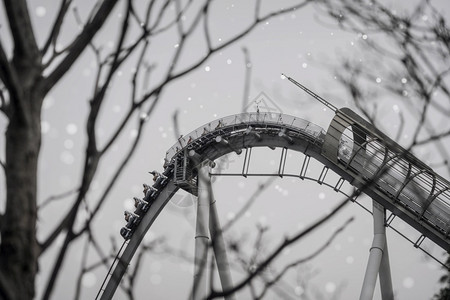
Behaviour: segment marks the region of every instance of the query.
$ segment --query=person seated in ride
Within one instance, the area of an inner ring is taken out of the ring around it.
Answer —
[[[221,127],[223,127],[223,125],[222,120],[219,120],[218,125],[214,128],[217,129]]]
[[[145,196],[150,188],[150,186],[144,183],[143,186],[143,190],[144,196]]]
[[[154,170],[150,172],[149,173],[153,175],[153,181],[156,182],[156,181],[161,174],[155,170]]]

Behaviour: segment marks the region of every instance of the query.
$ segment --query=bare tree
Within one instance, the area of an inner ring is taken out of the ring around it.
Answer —
[[[309,1],[305,0],[291,6],[262,14],[260,1],[256,1],[253,16],[249,16],[250,23],[235,32],[229,39],[217,42],[210,30],[211,21],[209,17],[216,1],[151,1],[139,4],[131,0],[106,0],[94,2],[87,16],[80,16],[73,0],[62,0],[49,32],[40,34],[46,36],[46,40],[38,40],[35,34],[38,29],[33,27],[26,0],[3,0],[13,45],[7,45],[2,40],[0,44],[0,110],[7,120],[5,160],[0,162],[6,178],[6,210],[0,217],[1,244],[0,249],[0,297],[4,299],[32,299],[35,295],[35,278],[38,271],[39,258],[54,244],[58,236],[64,236],[62,245],[58,251],[45,286],[43,298],[50,299],[69,249],[75,240],[87,235],[90,244],[96,239],[91,233],[91,225],[107,199],[111,187],[118,179],[121,172],[130,160],[139,142],[145,124],[158,102],[163,99],[162,93],[173,81],[186,75],[199,67],[215,53],[239,40],[254,29],[258,24],[270,18],[305,6]],[[37,185],[38,163],[41,146],[41,111],[44,98],[61,80],[72,68],[88,48],[93,54],[97,63],[96,77],[88,103],[90,108],[85,126],[86,138],[82,179],[71,191],[60,196],[73,198],[71,206],[60,222],[44,240],[36,239],[36,220],[41,217],[37,204]],[[109,89],[120,68],[126,62],[135,64],[135,73],[129,78],[131,94],[128,100],[129,108],[103,145],[98,144],[96,126]],[[88,202],[86,196],[97,173],[99,164],[118,139],[129,122],[138,122],[137,135],[110,177],[108,183],[98,199]],[[154,38],[175,31],[178,45],[171,51],[172,58],[169,64],[161,66],[152,60],[149,46]],[[123,11],[114,47],[110,52],[97,42],[96,38],[108,21],[108,17],[116,9]],[[199,56],[187,62],[182,59],[184,53],[189,50],[188,42],[191,36],[200,32],[204,43],[203,49],[196,49]],[[64,36],[65,45],[60,46],[64,25],[72,11],[79,23],[80,31],[73,36]],[[81,211],[87,211],[89,218],[79,230],[75,228],[76,219]],[[184,22],[183,16],[188,13],[193,16],[190,22]],[[158,70],[158,80],[151,77]],[[94,246],[100,254],[101,250]]]
[[[408,142],[407,149],[417,153],[425,149],[431,153],[436,153],[430,161],[430,166],[437,169],[447,177],[450,173],[448,144],[450,132],[448,120],[450,113],[450,28],[448,24],[445,10],[440,2],[430,0],[418,1],[412,5],[408,2],[408,7],[396,7],[383,1],[344,1],[323,0],[318,7],[327,17],[321,19],[326,25],[338,26],[347,31],[353,32],[358,35],[358,51],[353,52],[353,57],[343,57],[342,62],[336,66],[336,76],[348,92],[353,102],[372,123],[380,125],[380,117],[386,109],[379,105],[380,100],[387,97],[391,100],[390,105],[398,114],[400,124],[397,130],[396,141],[408,133]],[[449,278],[446,274],[441,281],[448,285],[435,295],[436,299],[447,299],[449,294]]]

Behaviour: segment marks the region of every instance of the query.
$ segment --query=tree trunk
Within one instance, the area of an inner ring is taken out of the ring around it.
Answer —
[[[36,205],[37,191],[37,172],[38,158],[41,140],[40,111],[42,97],[31,88],[24,87],[21,94],[22,112],[20,113],[13,107],[10,116],[10,121],[6,134],[6,175],[7,197],[6,209],[1,232],[0,259],[0,299],[33,299],[35,294],[34,281],[38,270],[37,263],[39,248],[36,238],[36,229],[37,209]]]

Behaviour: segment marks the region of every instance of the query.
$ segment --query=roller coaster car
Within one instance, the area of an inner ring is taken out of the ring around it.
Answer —
[[[133,232],[131,231],[132,230],[126,227],[122,227],[120,230],[120,235],[126,240],[130,239],[132,235]]]
[[[146,213],[148,211],[149,207],[149,202],[145,201],[145,200],[134,197],[135,205],[136,209],[135,213]]]
[[[146,184],[144,184],[144,191],[143,189],[144,195],[145,195],[144,200],[150,203],[151,203],[151,201],[156,199],[159,194],[159,190],[152,186],[150,186]]]
[[[136,214],[129,211],[125,211],[124,213],[125,219],[127,222],[126,228],[132,229],[138,224],[139,220],[139,215]]]
[[[155,183],[154,186],[156,187],[160,186],[163,187],[167,184],[168,180],[168,177],[165,175],[158,172],[154,170],[154,171],[148,173],[154,175],[153,179]]]
[[[154,186],[161,187],[167,186],[166,185],[168,181],[168,177],[162,174],[160,174],[157,178],[155,182]]]
[[[174,164],[171,164],[167,166],[162,174],[167,177],[169,177],[173,174],[174,170]]]

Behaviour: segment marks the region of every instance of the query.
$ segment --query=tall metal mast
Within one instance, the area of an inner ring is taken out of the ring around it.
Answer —
[[[287,79],[303,90],[311,96],[335,112],[339,109],[338,108],[326,100],[309,89],[292,78],[282,73],[282,76],[286,77]]]

